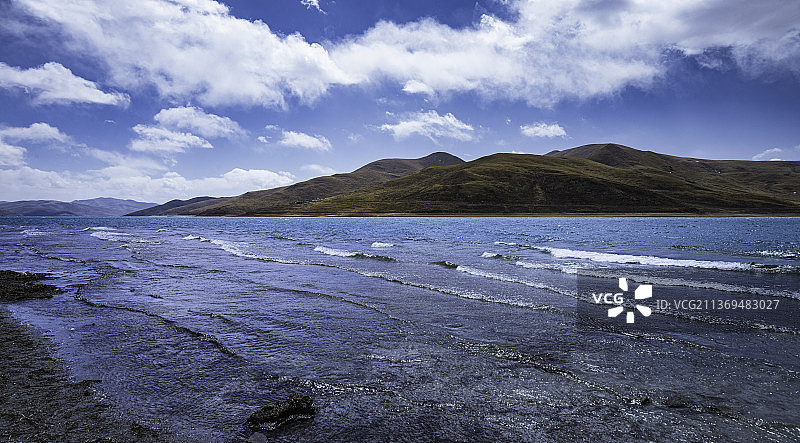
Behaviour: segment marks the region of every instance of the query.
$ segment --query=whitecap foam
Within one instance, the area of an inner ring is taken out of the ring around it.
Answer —
[[[471,275],[499,281],[524,285],[532,288],[548,290],[549,291],[564,295],[574,296],[574,294],[567,290],[543,283],[518,278],[502,274],[495,273],[474,268],[467,266],[460,265],[455,268],[458,271],[466,273]]]
[[[767,297],[777,297],[800,300],[800,292],[796,292],[755,287],[743,286],[720,282],[704,281],[697,281],[678,278],[670,278],[650,276],[643,276],[631,275],[627,277],[634,282],[647,283],[659,286],[676,286],[692,288],[713,290],[725,292],[749,294]],[[591,277],[615,279],[619,277],[617,274],[612,274],[599,271],[588,271],[582,268],[581,273]]]
[[[307,264],[303,262],[288,260],[251,253],[243,249],[242,245],[238,243],[223,240],[213,239],[209,239],[202,237],[195,236],[192,239],[210,243],[215,245],[224,251],[236,256],[244,258],[272,262],[287,264]]]
[[[761,256],[782,258],[787,259],[800,259],[800,251],[784,250],[763,250],[761,251],[755,251],[755,254]]]
[[[374,242],[371,245],[372,248],[389,248],[394,246],[395,245],[391,243],[381,242],[376,242],[378,241]]]
[[[494,244],[496,245],[515,246],[526,247],[530,245],[519,244],[515,242],[495,241]]]
[[[556,271],[561,272],[567,274],[577,274],[577,267],[575,266],[555,264],[553,263],[535,263],[523,261],[516,261],[515,265],[529,269],[540,269]]]
[[[103,240],[112,241],[125,241],[130,240],[125,237],[130,237],[130,234],[124,233],[104,231],[97,231],[90,234],[90,236]]]
[[[503,256],[499,253],[483,252],[481,256],[483,258],[499,258]]]
[[[104,231],[116,231],[117,229],[115,228],[103,226],[95,226],[97,227],[92,227],[84,229],[85,230]]]
[[[504,299],[474,291],[440,287],[425,283],[408,281],[379,272],[373,272],[341,267],[341,269],[359,274],[366,277],[378,278],[390,282],[418,288],[467,299],[507,305],[512,306],[545,311],[549,311],[554,309],[552,306],[519,300]]]
[[[41,236],[48,235],[48,233],[46,232],[31,228],[32,229],[26,229],[20,232],[25,236],[28,237]]]
[[[314,251],[323,253],[327,255],[343,257],[354,257],[358,253],[345,250],[338,249],[321,246],[314,247]]]
[[[313,250],[324,254],[332,256],[366,259],[373,259],[383,261],[395,262],[396,260],[394,258],[386,256],[369,254],[367,253],[355,252],[339,249],[331,248],[323,246],[318,246]]]
[[[149,243],[158,244],[158,242],[154,242],[149,240],[138,238],[133,237],[132,235],[127,233],[117,232],[114,230],[99,230],[94,232],[89,235],[96,238],[101,240],[110,241],[122,242],[129,243]]]
[[[548,253],[557,258],[571,258],[588,260],[596,262],[627,264],[638,264],[652,266],[675,267],[685,267],[737,271],[748,271],[759,267],[755,265],[737,262],[702,260],[665,258],[665,257],[634,255],[576,250],[536,246],[532,246],[533,249]]]

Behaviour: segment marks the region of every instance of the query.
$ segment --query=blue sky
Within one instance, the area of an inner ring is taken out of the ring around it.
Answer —
[[[612,142],[674,155],[717,159],[800,160],[800,3],[793,1],[653,1],[487,0],[468,1],[292,0],[248,1],[166,0],[71,1],[67,0],[3,0],[0,9],[0,200],[90,198],[104,196],[159,202],[202,195],[223,196],[288,184],[315,176],[350,171],[381,157],[413,158],[444,150],[468,160],[496,152],[544,153],[589,143]]]

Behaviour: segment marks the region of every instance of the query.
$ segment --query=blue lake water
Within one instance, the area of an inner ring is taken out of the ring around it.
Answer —
[[[53,273],[66,291],[50,300],[35,300],[7,305],[17,319],[48,331],[76,380],[96,380],[107,400],[129,417],[192,440],[242,440],[250,435],[241,424],[258,408],[297,392],[312,395],[317,411],[314,418],[275,431],[269,436],[276,440],[490,440],[797,441],[800,435],[800,218],[136,218],[0,217],[0,263],[4,269]],[[658,331],[579,325],[582,305],[592,301],[576,284],[578,277],[614,282],[619,277],[653,284],[654,295],[672,293],[696,300],[778,300],[776,310],[732,309],[696,312],[654,308],[652,316],[635,320],[663,325]]]

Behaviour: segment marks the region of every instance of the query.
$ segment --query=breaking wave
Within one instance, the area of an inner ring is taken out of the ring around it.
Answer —
[[[731,271],[791,272],[796,272],[797,268],[790,266],[722,261],[666,258],[662,257],[587,251],[537,246],[531,246],[532,249],[547,253],[557,258],[568,258],[589,260],[594,262],[628,264],[636,264],[652,266],[697,268]]]
[[[381,261],[396,262],[397,260],[393,258],[387,256],[368,254],[367,253],[355,252],[327,247],[323,246],[318,246],[314,248],[314,251],[322,253],[328,255],[333,256],[344,257],[359,258],[379,260]]]

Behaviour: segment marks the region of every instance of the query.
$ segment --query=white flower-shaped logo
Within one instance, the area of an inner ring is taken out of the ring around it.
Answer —
[[[648,284],[640,284],[634,292],[634,300],[642,300],[652,297],[652,285]],[[608,310],[608,317],[614,318],[621,314],[625,310],[624,306],[620,305],[609,309]],[[652,312],[651,308],[640,304],[636,304],[634,309],[639,311],[641,315],[646,317],[650,316]],[[628,283],[626,278],[619,278],[619,288],[626,293],[628,290]],[[633,310],[627,312],[626,323],[634,323],[635,311]]]

